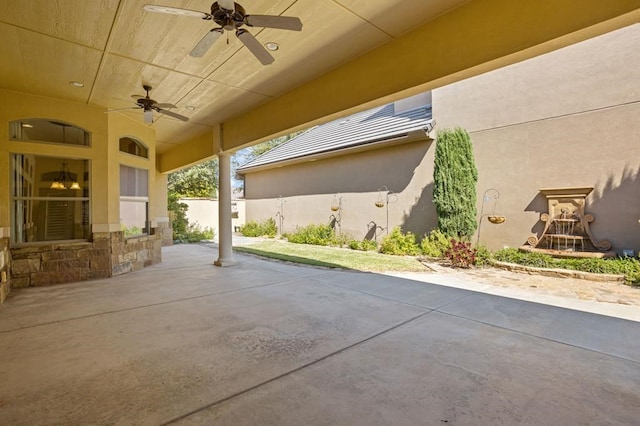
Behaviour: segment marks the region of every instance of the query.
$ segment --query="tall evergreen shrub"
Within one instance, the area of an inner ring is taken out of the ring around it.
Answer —
[[[469,239],[477,227],[476,188],[478,173],[476,168],[470,136],[464,129],[458,127],[453,130],[445,129],[438,132],[436,141],[433,200],[436,207],[438,218],[438,229],[448,236]]]

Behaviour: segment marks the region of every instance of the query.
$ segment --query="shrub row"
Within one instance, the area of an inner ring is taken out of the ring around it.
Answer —
[[[275,220],[273,218],[269,218],[259,222],[255,221],[250,221],[241,226],[239,231],[243,236],[252,237],[268,237],[272,238],[276,236],[277,232],[277,228]]]
[[[295,232],[283,234],[283,235],[289,242],[301,244],[305,244],[327,246],[336,246],[341,247],[349,244],[350,238],[349,236],[345,234],[337,234],[334,229],[328,224],[324,224],[316,225],[312,224],[304,227],[297,227]]]
[[[640,261],[632,257],[608,258],[555,258],[549,255],[541,253],[523,252],[513,248],[498,250],[491,257],[498,261],[508,262],[528,266],[546,268],[556,268],[595,273],[624,275],[627,282],[637,285],[640,284]]]
[[[495,260],[540,268],[560,268],[587,272],[625,275],[626,282],[640,286],[640,261],[635,258],[618,258],[612,259],[590,258],[577,259],[557,258],[542,253],[522,252],[511,247],[492,253],[484,246],[473,247],[470,242],[450,238],[438,230],[433,230],[424,236],[418,245],[415,235],[411,232],[403,233],[398,226],[383,238],[379,246],[375,240],[355,240],[344,234],[336,234],[335,229],[328,225],[311,225],[296,228],[296,232],[288,233],[283,235],[288,241],[294,243],[327,246],[348,247],[355,250],[370,251],[376,250],[383,254],[417,256],[421,255],[432,258],[447,258],[453,267],[483,266]],[[244,236],[275,236],[277,230],[274,219],[268,219],[260,223],[249,222],[240,229]]]
[[[190,243],[199,242],[205,240],[213,240],[215,233],[213,229],[208,227],[203,228],[196,222],[194,223],[189,223],[186,227],[182,232],[174,232],[173,236],[175,243]]]
[[[331,225],[312,225],[297,227],[295,232],[282,234],[288,241],[294,243],[328,246],[346,246],[355,250],[370,251],[377,250],[381,253],[395,255],[424,255],[437,258],[442,257],[452,244],[444,234],[436,230],[425,236],[420,244],[416,243],[416,236],[412,232],[403,233],[398,226],[383,238],[379,246],[375,240],[355,240],[346,234],[337,234]]]

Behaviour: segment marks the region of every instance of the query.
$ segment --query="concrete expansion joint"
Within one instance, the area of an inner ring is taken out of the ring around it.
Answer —
[[[442,312],[437,310],[433,311],[441,314],[469,321],[486,326],[533,338],[540,339],[549,342],[583,350],[601,355],[618,359],[635,364],[640,365],[640,362],[633,359],[611,353],[598,350],[582,345],[575,344],[564,341],[530,333],[515,329],[494,324],[494,323],[483,321],[447,312]]]
[[[356,290],[352,288],[346,286],[342,286],[324,281],[316,280],[322,284],[326,284],[343,290],[347,290],[373,297],[386,301],[392,302],[421,309],[428,310],[429,312],[437,310],[448,305],[448,303],[437,308],[430,308],[423,305],[420,305],[404,301],[381,296],[378,294],[370,293],[360,290]],[[452,303],[457,302],[469,296],[464,296],[451,302]],[[315,277],[310,278],[315,279]]]
[[[358,341],[336,351],[330,353],[321,357],[316,360],[306,363],[298,367],[267,380],[225,397],[187,413],[169,420],[161,424],[161,426],[169,425],[185,419],[202,411],[206,410],[243,395],[258,389],[264,386],[320,363],[328,359],[352,349],[399,328],[415,321],[435,311],[429,310],[402,321],[364,339]]]

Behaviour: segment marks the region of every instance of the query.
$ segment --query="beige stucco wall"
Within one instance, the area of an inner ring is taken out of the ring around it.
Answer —
[[[370,222],[374,222],[379,226],[386,228],[386,208],[378,208],[374,205],[378,197],[378,189],[385,186],[396,194],[389,205],[389,227],[400,225],[413,232],[423,232],[435,226],[435,212],[430,202],[432,190],[433,143],[429,140],[425,140],[361,153],[302,163],[285,167],[247,174],[245,178],[245,189],[247,220],[261,220],[271,217],[279,224],[280,214],[284,216],[282,232],[291,232],[298,226],[313,224],[329,223],[334,212],[331,207],[337,199],[342,198],[342,208],[340,212],[341,231],[361,240],[368,232]]]
[[[109,121],[108,135],[109,143],[107,147],[109,160],[107,165],[111,182],[115,182],[115,186],[111,183],[107,187],[110,193],[108,199],[111,222],[110,227],[120,226],[119,199],[120,190],[119,185],[120,165],[149,170],[149,218],[153,227],[157,226],[157,219],[158,213],[156,203],[163,198],[158,197],[155,190],[157,177],[156,162],[155,132],[151,127],[133,119],[119,114],[107,114]],[[119,151],[119,141],[120,137],[131,137],[143,143],[148,149],[148,158],[143,158]],[[166,214],[159,213],[163,218]],[[166,192],[164,198],[166,199]]]
[[[3,249],[4,273],[10,269],[14,286],[24,286],[76,281],[84,279],[99,278],[145,266],[160,261],[160,236],[154,235],[124,240],[120,231],[119,196],[119,164],[149,169],[150,218],[154,228],[160,221],[167,225],[166,177],[158,173],[156,165],[155,131],[149,126],[119,114],[105,114],[105,109],[78,103],[60,101],[48,98],[0,90],[0,197],[0,241],[7,246]],[[32,246],[37,246],[36,250],[42,257],[41,262],[30,262],[26,269],[19,263],[23,260],[6,256],[9,248],[16,257],[20,254],[21,248],[9,242],[11,220],[10,216],[11,194],[10,158],[13,153],[29,154],[64,159],[77,159],[88,160],[90,175],[90,218],[92,237],[88,243],[54,245],[50,242],[34,243],[24,250],[30,251]],[[87,147],[25,141],[13,141],[9,139],[9,122],[27,118],[41,118],[65,122],[82,128],[91,133],[91,145]],[[130,136],[142,141],[148,148],[150,158],[146,159],[119,152],[119,140],[121,136]],[[0,290],[6,292],[8,285],[3,283]],[[55,259],[55,264],[47,264],[50,257]],[[56,250],[65,252],[64,257],[59,253],[50,254]]]
[[[58,101],[47,98],[0,90],[0,153],[0,206],[0,226],[8,235],[10,223],[9,211],[10,199],[9,163],[10,153],[19,153],[50,156],[64,158],[89,159],[97,177],[106,172],[106,153],[108,125],[103,109],[75,103]],[[24,118],[46,118],[71,123],[90,131],[92,135],[92,147],[68,146],[9,140],[9,122]],[[91,208],[94,223],[108,223],[108,211],[103,207],[107,205],[107,191],[97,191],[97,180],[92,178],[91,199]]]
[[[31,154],[64,158],[85,159],[90,161],[91,181],[91,223],[93,232],[113,232],[120,230],[119,217],[119,164],[149,169],[151,216],[152,222],[157,217],[166,217],[166,186],[161,178],[156,184],[158,174],[155,159],[155,132],[151,127],[119,114],[105,114],[105,109],[76,103],[65,102],[47,98],[0,90],[0,95],[3,101],[0,105],[0,182],[0,228],[2,233],[8,235],[10,223],[9,210],[10,201],[9,160],[11,153]],[[26,118],[46,118],[70,123],[91,132],[91,147],[86,147],[19,141],[9,141],[8,122]],[[118,139],[123,136],[131,136],[145,143],[149,149],[149,160],[119,152]]]
[[[433,94],[433,112],[440,128],[458,125],[470,130],[479,171],[478,194],[478,208],[480,212],[483,192],[490,187],[498,190],[497,213],[508,216],[505,224],[493,225],[484,220],[481,230],[481,241],[493,249],[521,245],[530,233],[541,231],[540,213],[548,211],[546,201],[539,193],[539,188],[591,186],[597,189],[587,198],[586,211],[596,217],[590,228],[596,238],[609,240],[617,252],[628,247],[640,252],[640,206],[638,173],[640,169],[640,58],[637,51],[640,46],[640,24],[518,64],[435,90]],[[492,199],[485,204],[485,213],[493,207]]]
[[[481,213],[484,192],[492,187],[500,192],[495,213],[507,216],[505,224],[494,225],[483,219],[480,242],[495,250],[507,246],[516,247],[522,245],[530,234],[541,231],[540,212],[546,212],[546,201],[539,193],[539,188],[581,186],[592,186],[596,188],[587,200],[586,211],[596,216],[591,228],[595,238],[609,240],[618,253],[628,247],[640,253],[640,204],[638,174],[640,169],[640,79],[640,24],[489,73],[433,90],[432,97],[436,129],[461,126],[470,131],[479,174],[478,189],[478,215],[492,213],[494,197],[491,192]],[[420,235],[436,226],[435,211],[431,202],[434,144],[415,144],[246,174],[247,221],[277,216],[279,195],[284,199],[284,231],[293,230],[295,226],[328,221],[333,195],[340,192],[344,198],[343,229],[357,238],[363,237],[368,222],[372,220],[384,227],[384,210],[372,207],[377,187],[385,185],[400,195],[397,204],[390,205],[389,226],[399,225]]]

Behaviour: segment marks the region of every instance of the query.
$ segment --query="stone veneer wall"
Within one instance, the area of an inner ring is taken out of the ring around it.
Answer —
[[[155,228],[160,236],[161,236],[162,246],[169,246],[173,245],[173,233],[170,222],[158,222],[158,228]]]
[[[22,288],[72,282],[110,277],[139,269],[161,261],[161,236],[154,234],[147,236],[125,239],[122,231],[107,233],[94,233],[90,242],[78,242],[49,244],[11,248],[11,287],[16,288]]]
[[[11,289],[10,262],[9,238],[3,237],[5,238],[0,238],[0,304],[2,304],[8,295]]]
[[[162,234],[158,232],[158,228],[154,228],[153,232],[147,236],[138,237],[125,239],[123,232],[115,232],[111,234],[111,247],[112,275],[115,276],[130,272],[139,270],[151,265],[161,262]]]

